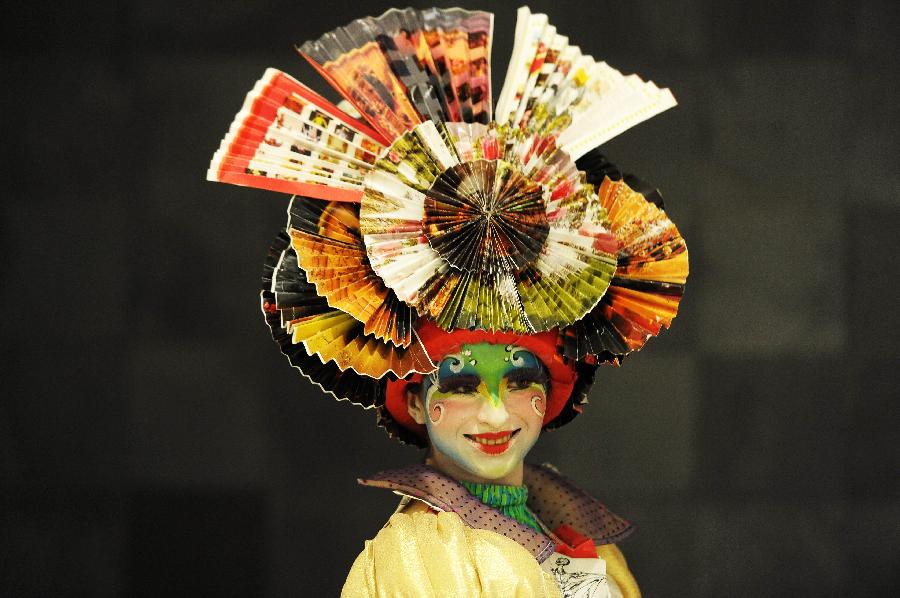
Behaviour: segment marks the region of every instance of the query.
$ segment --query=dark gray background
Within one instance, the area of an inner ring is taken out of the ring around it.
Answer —
[[[357,17],[381,12],[389,4],[265,1],[131,2],[7,8],[3,21],[3,223],[0,244],[3,312],[3,398],[0,404],[0,594],[13,596],[336,595],[354,557],[390,514],[394,496],[355,485],[354,478],[421,459],[417,450],[393,444],[374,426],[373,414],[323,398],[280,358],[257,311],[257,279],[268,242],[285,220],[283,195],[204,182],[207,162],[250,87],[268,65],[278,67],[324,90],[319,78],[294,55],[291,46]],[[692,274],[675,326],[618,369],[603,369],[586,415],[540,442],[535,459],[550,460],[641,529],[622,546],[647,596],[878,596],[900,589],[897,420],[900,349],[896,256],[900,243],[897,3],[884,0],[777,3],[632,0],[600,3],[532,2],[585,51],[672,88],[682,105],[624,134],[605,148],[613,161],[659,186],[690,247]],[[516,3],[491,2],[496,19],[493,59],[496,95],[511,47]]]

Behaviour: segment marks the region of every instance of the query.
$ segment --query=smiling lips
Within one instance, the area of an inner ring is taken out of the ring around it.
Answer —
[[[465,434],[464,436],[470,440],[481,451],[488,454],[500,454],[504,452],[509,448],[511,441],[518,433],[521,429],[503,431],[477,434]]]

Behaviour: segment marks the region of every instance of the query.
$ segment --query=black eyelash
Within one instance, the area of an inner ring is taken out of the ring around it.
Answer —
[[[549,385],[549,378],[547,372],[543,368],[527,367],[514,370],[505,377],[509,383],[522,385],[528,383],[535,383],[543,385],[546,389]]]
[[[439,384],[438,389],[440,392],[445,393],[457,391],[457,389],[464,388],[467,392],[471,392],[478,387],[480,381],[480,377],[469,375],[454,375],[445,379]]]

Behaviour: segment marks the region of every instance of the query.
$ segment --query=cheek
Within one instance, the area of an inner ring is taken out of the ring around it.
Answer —
[[[511,393],[506,402],[508,410],[533,427],[540,428],[543,422],[543,417],[546,410],[546,396],[542,389],[527,389]]]
[[[429,416],[434,427],[444,430],[454,430],[460,425],[474,415],[476,402],[469,400],[460,400],[436,398],[429,402]]]

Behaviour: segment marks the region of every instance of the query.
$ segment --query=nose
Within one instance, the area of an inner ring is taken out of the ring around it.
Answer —
[[[500,429],[507,422],[509,415],[506,409],[504,401],[500,400],[493,400],[493,397],[490,399],[483,400],[478,415],[479,423],[484,423],[496,429]]]

